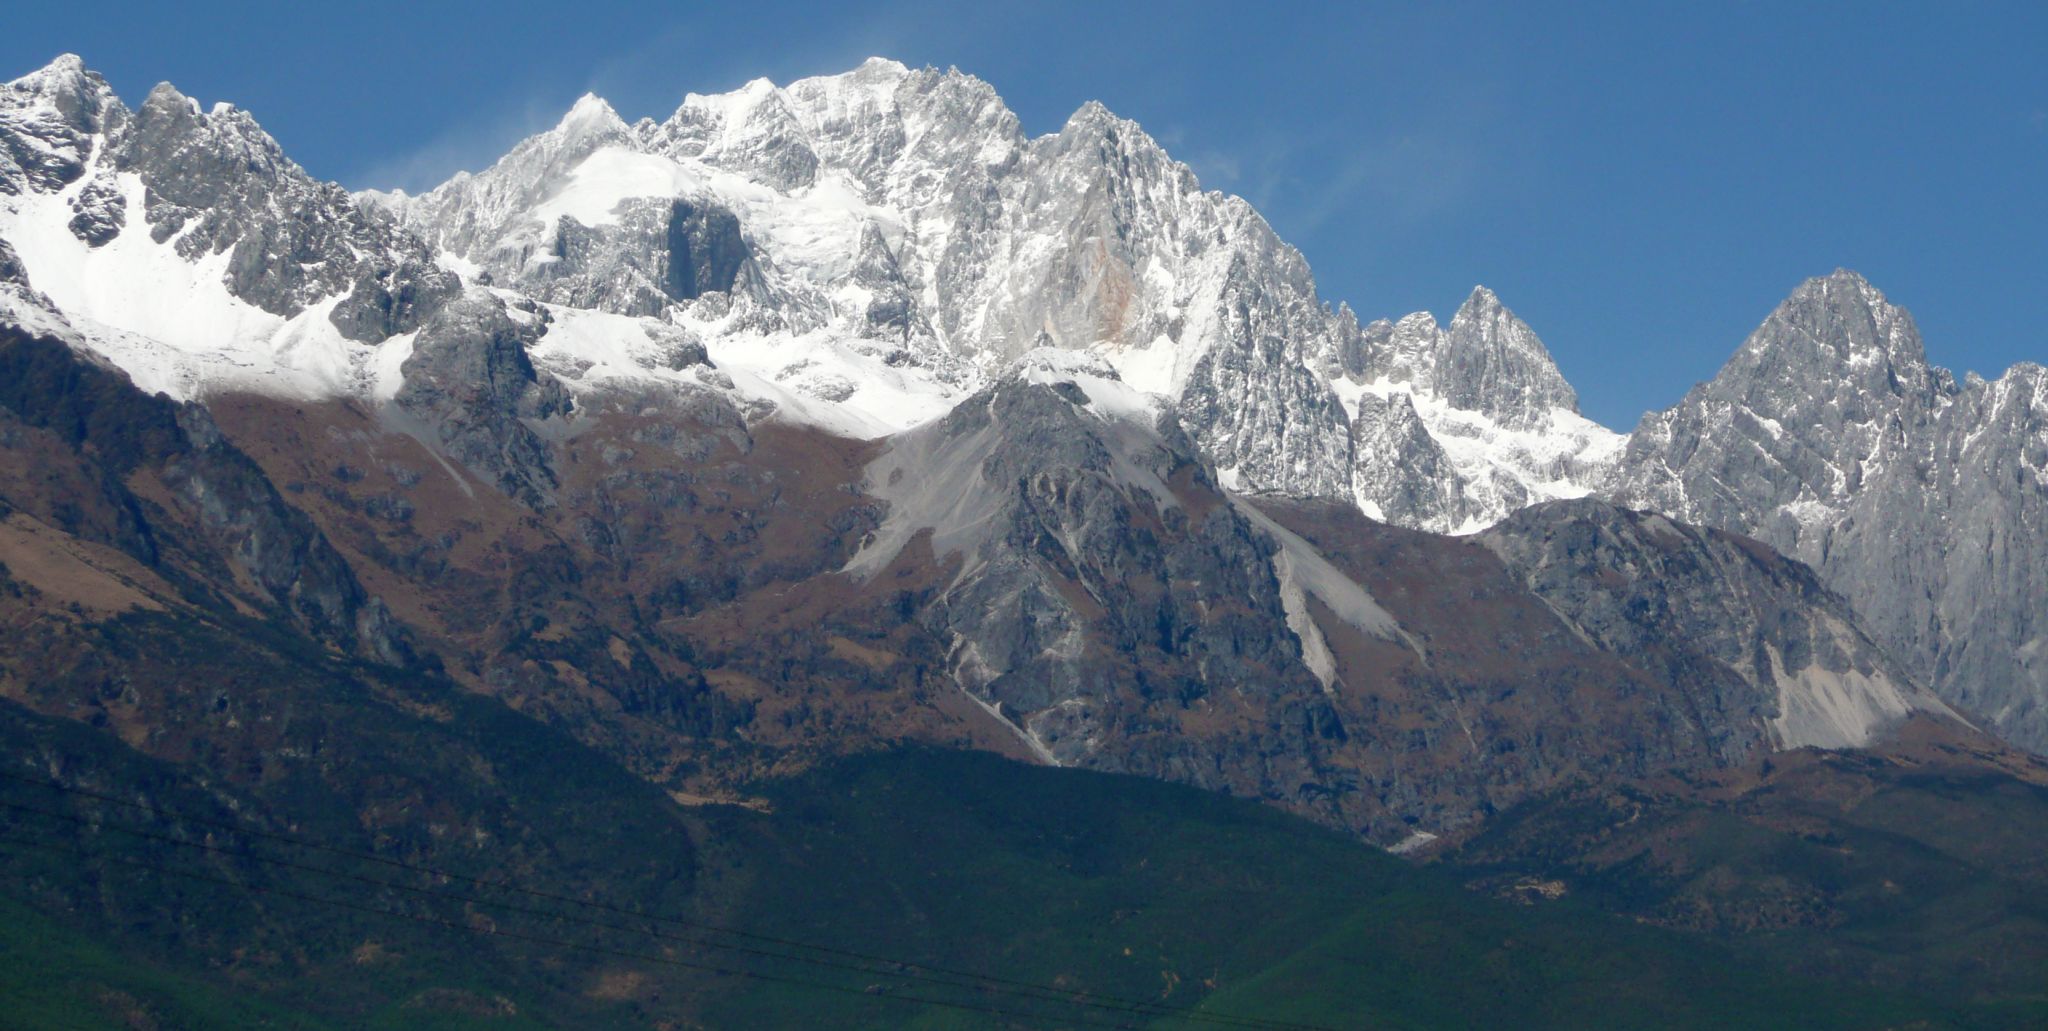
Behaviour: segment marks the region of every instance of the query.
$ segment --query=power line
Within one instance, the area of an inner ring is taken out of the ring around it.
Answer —
[[[1241,1027],[1264,1028],[1279,1026],[1256,1020],[1214,1016],[1163,1004],[1125,1005],[1076,999],[1073,993],[1050,987],[1029,991],[995,986],[967,978],[967,982],[942,980],[901,970],[791,954],[667,933],[657,928],[639,928],[453,892],[417,887],[236,849],[176,838],[104,821],[97,822],[78,816],[10,802],[0,802],[0,808],[61,820],[82,827],[110,830],[142,839],[423,896],[483,906],[632,935],[647,935],[653,938],[769,959],[791,961],[871,975],[901,978],[949,988],[960,988],[1091,1008],[1122,1011],[1145,1017],[1174,1017],[1196,1022]],[[897,961],[876,961],[888,967],[915,966]]]
[[[889,968],[877,970],[701,940],[593,922],[588,919],[440,892],[425,893],[632,933],[642,933],[708,947],[982,991],[1021,990],[1035,994],[1026,997],[1153,1016],[1172,1017],[1201,1023],[1278,1031],[1328,1031],[1317,1025],[1200,1011],[1151,1000],[1136,999],[945,967],[810,943],[530,888],[510,881],[464,875],[230,822],[193,816],[90,790],[0,770],[0,779],[89,798],[170,819],[201,825],[447,880],[522,894],[532,897],[784,947],[843,957]],[[256,855],[223,850],[108,824],[112,828],[177,845],[196,847],[406,891],[423,890]],[[978,982],[962,985],[906,971],[912,969]],[[26,807],[18,807],[48,815],[61,815]]]
[[[0,835],[0,844],[37,849],[134,867],[157,873],[225,886],[257,894],[269,895],[375,915],[397,918],[454,930],[689,969],[712,974],[815,989],[869,998],[881,998],[1008,1017],[1059,1023],[1072,1023],[1134,1031],[1137,1025],[1059,1016],[971,1003],[867,990],[788,976],[698,962],[463,923],[425,915],[396,911],[167,867],[157,864],[47,843]]]

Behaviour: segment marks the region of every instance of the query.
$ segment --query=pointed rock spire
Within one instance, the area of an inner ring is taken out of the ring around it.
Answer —
[[[1507,426],[1540,425],[1554,408],[1577,412],[1577,396],[1533,331],[1484,286],[1476,286],[1446,329],[1434,370],[1434,385],[1446,400],[1457,407],[1478,411]]]

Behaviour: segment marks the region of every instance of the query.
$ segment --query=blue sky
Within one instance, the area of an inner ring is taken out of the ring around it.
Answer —
[[[343,5],[181,4],[24,4],[9,12],[0,41],[0,75],[21,74],[62,51],[78,51],[133,104],[162,79],[207,102],[228,99],[252,111],[306,168],[350,186],[428,186],[459,168],[481,166],[593,89],[630,117],[668,114],[686,93],[843,70],[872,54],[967,71],[994,83],[1033,134],[1053,131],[1088,98],[1140,122],[1212,187],[1246,195],[1309,258],[1326,299],[1349,301],[1364,317],[1453,308],[1475,282],[1490,285],[1543,336],[1593,417],[1621,429],[1709,375],[1799,280],[1846,265],[1914,311],[1937,363],[1994,374],[2017,360],[2048,361],[2043,279],[2048,275],[2048,4],[1579,4],[1288,5],[1272,11],[1241,3],[991,5],[971,14],[944,3],[829,4],[431,3]]]

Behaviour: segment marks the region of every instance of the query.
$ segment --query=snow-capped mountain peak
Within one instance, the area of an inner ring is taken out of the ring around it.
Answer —
[[[92,138],[104,130],[109,105],[118,106],[105,79],[88,70],[75,54],[63,54],[44,67],[7,83],[0,91],[0,191],[18,192],[22,189],[57,189],[79,177],[91,156]]]
[[[574,136],[607,135],[624,132],[628,129],[627,123],[620,117],[609,102],[593,93],[584,93],[575,103],[555,127],[555,133],[565,137]]]
[[[1606,477],[1627,438],[1578,415],[1575,394],[1534,332],[1487,287],[1476,286],[1446,327],[1427,311],[1373,323],[1363,333],[1361,369],[1336,381],[1353,415],[1353,497],[1376,518],[1443,532],[1471,532],[1491,525],[1515,510],[1538,501],[1585,496]]]
[[[414,329],[423,314],[452,293],[457,282],[387,217],[357,206],[337,185],[315,181],[290,160],[248,112],[226,103],[208,109],[164,83],[131,113],[100,77],[69,56],[0,88],[0,235],[10,243],[36,292],[6,299],[18,320],[47,324],[55,317],[146,385],[184,398],[231,385],[300,396],[348,392],[365,384],[371,346]],[[25,310],[46,301],[62,313]]]
[[[100,101],[112,93],[104,79],[89,69],[77,54],[63,53],[43,67],[6,83],[14,98],[36,98],[55,107],[68,118],[75,119],[88,112],[97,110]]]

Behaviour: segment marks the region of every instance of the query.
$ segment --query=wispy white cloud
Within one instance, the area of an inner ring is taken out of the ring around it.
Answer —
[[[1228,151],[1215,149],[1200,149],[1178,157],[1193,169],[1205,189],[1211,189],[1238,192],[1245,175],[1245,165],[1237,154]],[[1175,145],[1162,138],[1159,142],[1171,152],[1177,151]]]
[[[346,179],[345,185],[352,189],[404,189],[415,193],[433,188],[459,171],[476,171],[489,166],[520,140],[555,125],[573,102],[529,96],[500,108],[496,113],[454,123],[424,142],[375,161]]]
[[[1347,213],[1366,213],[1374,223],[1412,224],[1425,222],[1472,196],[1488,158],[1484,146],[1472,139],[1440,131],[1417,131],[1368,139],[1331,132],[1313,135],[1266,135],[1231,147],[1196,150],[1184,158],[1208,187],[1241,194],[1284,231],[1308,235]]]

